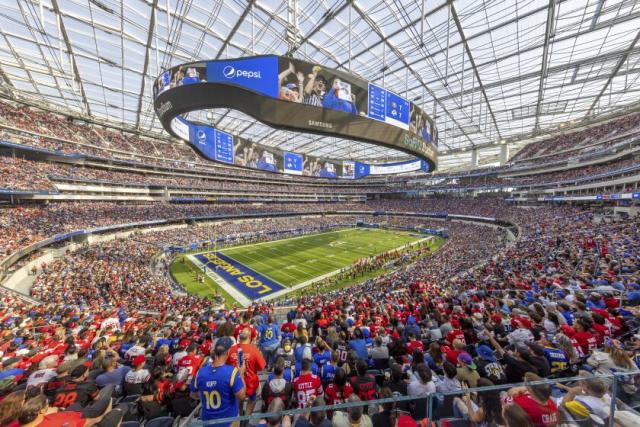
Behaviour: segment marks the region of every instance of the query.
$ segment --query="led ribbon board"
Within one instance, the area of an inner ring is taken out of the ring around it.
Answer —
[[[295,59],[270,55],[226,60],[207,61],[180,65],[163,72],[156,80],[154,86],[154,107],[163,126],[169,133],[188,142],[203,156],[211,160],[270,171],[319,176],[328,178],[361,176],[353,162],[333,162],[300,154],[285,152],[241,139],[204,124],[191,122],[182,116],[188,112],[214,108],[228,108],[241,111],[264,123],[279,129],[352,139],[396,149],[418,157],[422,169],[433,170],[437,159],[437,132],[433,120],[415,104],[390,91],[346,73]]]

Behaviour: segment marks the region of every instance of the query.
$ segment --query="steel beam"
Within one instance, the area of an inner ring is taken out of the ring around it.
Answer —
[[[61,32],[63,36],[63,39],[67,48],[67,51],[72,61],[72,67],[75,79],[79,87],[82,101],[86,109],[85,113],[91,116],[91,109],[87,99],[84,87],[74,55],[73,48],[70,42],[57,0],[51,0],[54,11],[60,18],[60,22]]]

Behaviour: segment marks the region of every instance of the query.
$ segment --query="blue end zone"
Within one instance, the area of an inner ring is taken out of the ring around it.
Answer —
[[[284,286],[269,279],[259,273],[223,254],[216,252],[217,253],[198,254],[194,256],[209,269],[213,271],[224,279],[225,281],[251,300],[259,299],[284,289]]]

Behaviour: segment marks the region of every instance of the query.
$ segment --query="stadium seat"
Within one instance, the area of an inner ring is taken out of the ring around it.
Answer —
[[[146,422],[143,427],[171,427],[176,419],[173,417],[167,416],[165,417],[161,417],[155,418]]]

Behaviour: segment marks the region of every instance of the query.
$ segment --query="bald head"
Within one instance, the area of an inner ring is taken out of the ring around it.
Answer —
[[[251,332],[249,328],[246,328],[242,329],[239,335],[239,339],[241,343],[248,343],[250,340],[251,336]]]

